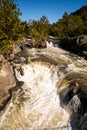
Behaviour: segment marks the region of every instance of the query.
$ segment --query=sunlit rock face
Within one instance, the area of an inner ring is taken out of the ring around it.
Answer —
[[[6,107],[1,111],[0,116],[0,130],[54,130],[78,130],[77,127],[79,124],[79,119],[77,124],[77,117],[75,120],[75,115],[78,116],[78,108],[81,108],[80,103],[81,105],[81,102],[78,91],[79,89],[85,96],[87,93],[87,61],[75,55],[73,55],[67,52],[62,50],[59,48],[55,48],[51,46],[49,47],[45,49],[34,49],[36,48],[30,49],[26,48],[26,50],[21,52],[22,53],[18,53],[14,59],[11,64],[14,66],[14,71],[16,78],[18,81],[23,83],[21,86],[19,85],[16,90],[12,91],[12,96]]]
[[[3,63],[1,60],[2,64],[0,68],[0,107],[3,106],[3,102],[10,96],[9,92],[9,88],[10,89],[16,86],[16,83],[13,71],[12,66],[7,62]],[[5,60],[3,57],[2,59],[5,61]]]

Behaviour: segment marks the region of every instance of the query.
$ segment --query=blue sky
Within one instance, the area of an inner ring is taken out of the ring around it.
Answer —
[[[62,17],[64,13],[65,12],[66,12],[70,13],[75,11],[83,6],[87,5],[87,0],[16,0],[18,5],[20,5],[17,7],[19,7],[22,13],[21,20],[26,20],[28,21],[29,19],[33,19],[37,20],[44,15],[47,17],[50,23],[53,23],[58,21],[58,19],[62,18]]]

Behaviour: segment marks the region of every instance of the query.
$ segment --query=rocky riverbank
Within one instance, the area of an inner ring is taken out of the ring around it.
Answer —
[[[64,49],[73,53],[78,54],[78,55],[86,58],[87,60],[87,35],[79,35],[81,36],[71,37],[63,38],[50,36],[47,38],[47,42],[52,43],[52,45],[58,47],[59,46]],[[35,44],[34,38],[33,38],[29,36],[29,37],[24,38],[22,42],[22,43],[24,43],[19,45],[22,50],[23,50],[27,47],[30,48],[34,48],[32,47],[37,48],[46,48],[47,46],[47,45],[45,42],[43,45],[43,43],[39,45],[40,44]]]
[[[67,50],[73,53],[77,54],[81,56],[84,56],[87,60],[87,35],[83,35],[74,37],[63,38],[60,42],[60,47],[62,47],[62,48]]]
[[[6,60],[1,54],[0,59],[1,66],[0,69],[0,108],[2,109],[3,104],[6,104],[9,99],[10,99],[12,95],[10,95],[10,90],[12,90],[12,88],[17,87],[18,83],[16,77],[15,79],[14,69],[12,69],[16,67],[16,68],[20,73],[22,77],[24,74],[23,69],[22,71],[21,65],[30,63],[31,62],[35,62],[39,64],[46,63],[44,62],[49,62],[50,64],[54,64],[57,68],[58,66],[59,75],[57,76],[60,76],[60,80],[61,82],[61,78],[65,78],[64,80],[62,79],[63,83],[58,86],[61,86],[66,85],[67,87],[63,90],[62,91],[66,91],[63,95],[59,97],[63,100],[67,99],[67,108],[69,108],[76,116],[80,115],[80,117],[76,117],[72,117],[71,123],[72,127],[74,127],[73,124],[77,123],[77,118],[79,118],[80,121],[78,121],[79,125],[78,126],[79,128],[76,130],[85,130],[85,129],[87,126],[87,106],[86,101],[87,103],[87,96],[86,98],[87,92],[87,72],[86,68],[87,64],[86,60],[81,59],[81,57],[75,56],[68,52],[62,50],[62,49],[53,47],[41,49],[35,48],[30,49],[28,46],[25,46],[24,49],[20,49],[22,48],[18,46],[16,46],[12,49],[14,50],[12,55],[10,56],[8,60]],[[70,89],[67,88],[68,87],[69,85]],[[60,95],[62,95],[62,94],[60,91]],[[61,77],[61,76],[66,75],[63,77]],[[23,84],[19,85],[20,86]],[[74,121],[72,120],[75,119]],[[9,59],[9,63],[8,61]],[[67,86],[66,84],[67,82]],[[67,89],[67,91],[65,90]],[[77,126],[75,127],[77,128]],[[84,43],[85,45],[85,42]]]
[[[16,86],[16,81],[14,75],[13,69],[9,62],[1,55],[0,56],[0,60],[1,64],[0,69],[0,107],[1,109],[4,103],[5,106],[5,103],[8,99],[10,96],[10,89],[11,89]]]

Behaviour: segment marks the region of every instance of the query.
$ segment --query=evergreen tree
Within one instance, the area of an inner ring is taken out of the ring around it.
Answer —
[[[42,22],[44,24],[49,24],[49,22],[46,16],[44,15],[40,18],[40,22]]]
[[[7,50],[11,48],[12,45],[11,44],[12,42],[10,41],[17,40],[19,38],[21,31],[21,25],[19,17],[21,14],[20,10],[17,8],[17,4],[13,1],[15,0],[0,0],[0,49],[3,50],[3,48]]]

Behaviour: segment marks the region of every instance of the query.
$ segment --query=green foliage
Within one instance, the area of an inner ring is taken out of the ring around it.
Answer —
[[[7,58],[12,52],[13,41],[9,40],[2,40],[4,41],[0,43],[0,54],[2,54]]]
[[[44,24],[49,24],[49,22],[46,16],[43,15],[40,19],[40,22]]]
[[[42,16],[38,21],[34,20],[30,20],[29,22],[24,21],[20,21],[19,17],[21,14],[21,13],[17,5],[14,1],[15,0],[0,0],[0,53],[2,53],[6,55],[9,55],[12,51],[12,47],[14,43],[14,41],[16,41],[22,38],[22,36],[26,36],[31,35],[34,39],[33,45],[34,43],[36,47],[37,46],[45,46],[46,40],[49,34],[50,35],[60,37],[62,38],[67,37],[71,37],[79,35],[87,34],[87,6],[85,6],[78,10],[73,13],[69,14],[66,11],[64,14],[62,18],[60,19],[55,23],[51,25],[51,23],[50,25],[48,19],[46,16]]]
[[[25,35],[25,37],[29,35],[29,23],[26,22],[28,21],[22,21],[21,24],[21,31],[20,31],[22,35],[22,32],[24,37]],[[30,22],[30,21],[29,20],[29,22]]]
[[[5,52],[5,49],[8,54],[10,49],[9,41],[12,40],[10,41],[14,40],[13,41],[18,39],[21,35],[20,35],[22,31],[22,28],[19,17],[21,15],[20,11],[17,7],[17,4],[13,2],[15,1],[13,0],[0,0],[0,50],[4,50]]]
[[[50,32],[50,34],[54,36],[63,37],[63,38],[66,37],[71,37],[80,35],[87,34],[87,6],[86,6],[82,7],[82,8],[78,10],[73,13],[72,13],[69,15],[66,11],[64,14],[61,20],[60,18],[57,23],[53,24]]]
[[[84,22],[87,22],[87,6],[84,6],[74,12],[72,13],[70,14],[74,16],[76,15],[81,17]]]
[[[46,16],[43,16],[39,19],[41,20],[35,21],[37,20],[31,20],[33,21],[29,22],[29,31],[31,36],[34,37],[35,41],[35,42],[38,46],[42,45],[40,46],[45,46],[45,42],[47,37],[48,37],[49,23],[48,18],[47,20]]]

